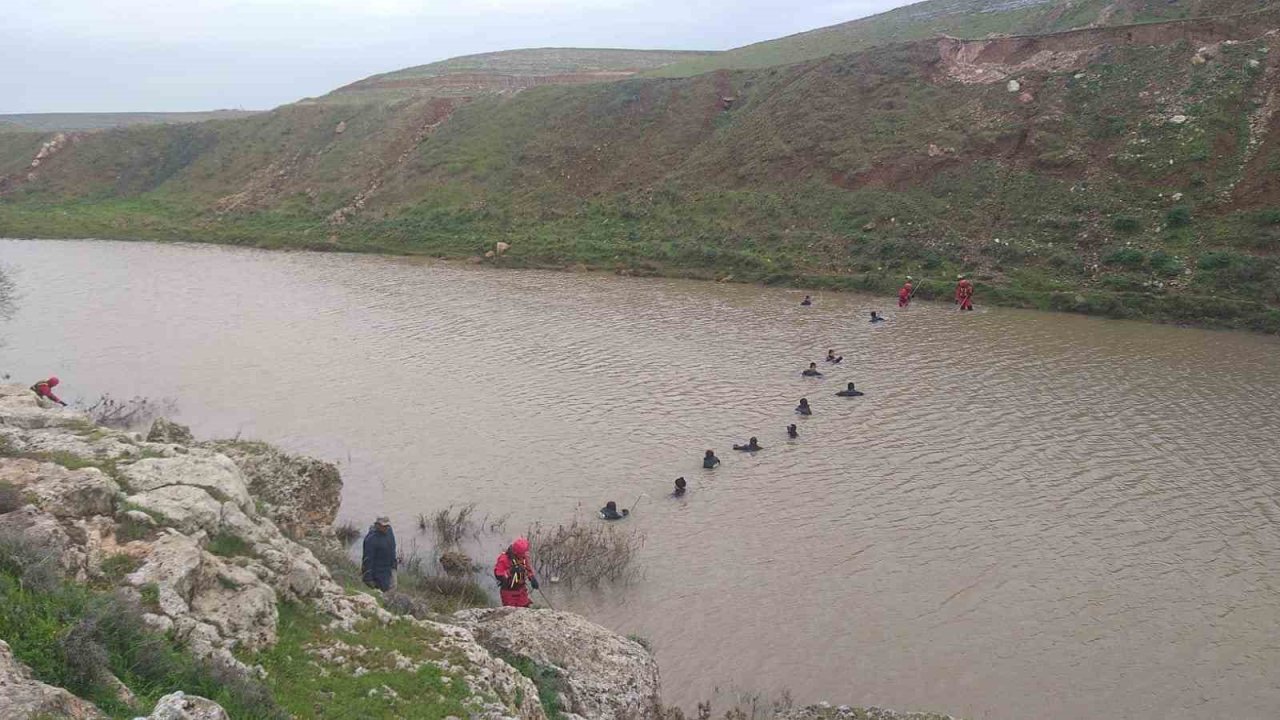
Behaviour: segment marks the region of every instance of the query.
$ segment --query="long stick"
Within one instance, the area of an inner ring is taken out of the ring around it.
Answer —
[[[539,587],[537,591],[547,605],[549,609],[555,611],[554,607],[543,591]]]
[[[642,498],[646,496],[646,494],[642,492],[633,503],[633,505],[629,508],[629,512],[633,512]]]

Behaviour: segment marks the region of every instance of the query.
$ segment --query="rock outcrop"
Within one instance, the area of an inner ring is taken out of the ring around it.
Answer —
[[[278,603],[283,600],[307,604],[327,616],[332,627],[354,630],[364,623],[412,622],[429,631],[441,656],[457,659],[447,667],[469,689],[471,718],[544,720],[534,684],[488,652],[464,628],[392,615],[369,595],[344,591],[310,550],[284,535],[269,515],[302,517],[296,527],[326,531],[336,513],[341,481],[333,465],[289,455],[259,443],[180,444],[185,428],[170,426],[149,434],[160,441],[143,440],[139,435],[94,426],[82,412],[40,406],[30,390],[0,384],[0,483],[15,487],[26,505],[0,515],[0,529],[44,548],[71,580],[114,581],[146,610],[145,622],[183,642],[194,655],[251,676],[261,672],[240,662],[233,653],[271,647],[278,637]],[[0,718],[39,716],[42,708],[71,717],[99,717],[95,708],[58,689],[34,684],[18,663],[6,671],[0,656],[0,694],[11,706],[0,705]],[[170,696],[154,718],[218,718],[221,708],[196,698]],[[104,571],[104,560],[122,555],[132,558],[137,568],[116,581]],[[5,682],[25,689],[5,692]]]
[[[500,608],[461,611],[453,616],[455,622],[471,630],[482,646],[502,656],[526,658],[540,665],[554,668],[562,680],[562,707],[574,718],[655,718],[660,710],[660,687],[658,666],[651,654],[637,642],[618,635],[571,613],[542,610]]]
[[[14,657],[8,644],[0,639],[0,717],[9,720],[25,720],[29,718],[66,718],[74,720],[105,718],[93,705],[62,689],[45,684],[35,679],[30,669]]]

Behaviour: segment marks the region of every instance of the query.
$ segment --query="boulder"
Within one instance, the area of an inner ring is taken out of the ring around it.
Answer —
[[[138,718],[135,720],[229,720],[229,716],[223,708],[215,702],[199,696],[188,695],[180,691],[163,697],[158,701],[150,715],[145,718]]]
[[[158,588],[158,610],[173,619],[190,613],[190,603],[204,559],[204,553],[196,541],[177,532],[169,531],[155,542],[147,559],[141,567],[125,578],[129,584],[138,587],[153,584]]]
[[[188,534],[203,531],[216,534],[221,524],[223,504],[200,487],[176,485],[163,487],[151,491],[129,496],[125,501],[163,519],[162,523]]]
[[[166,418],[160,417],[153,422],[146,438],[148,442],[190,445],[194,443],[194,438],[189,428]]]
[[[265,514],[288,535],[299,537],[305,535],[327,535],[336,517],[341,498],[342,480],[337,467],[330,463],[306,457],[291,455],[263,443],[241,442],[219,442],[209,445],[231,459],[239,468],[251,494],[263,503]]]
[[[0,639],[0,718],[7,720],[34,720],[38,718],[70,718],[75,719],[106,718],[93,705],[73,695],[65,690],[42,683],[35,678],[30,668],[15,658],[8,644]]]
[[[1019,92],[1021,88],[1021,84],[1018,80],[1010,79],[1007,84],[1007,91],[1010,93],[1015,93]]]
[[[191,598],[190,607],[193,615],[203,622],[216,628],[219,636],[238,647],[255,650],[272,646],[276,643],[278,618],[275,592],[255,574],[246,569],[238,567],[206,553],[197,578],[197,583]]]
[[[97,468],[70,470],[55,464],[26,459],[13,459],[0,466],[0,482],[6,482],[20,488],[40,508],[59,517],[80,517],[92,515],[109,515],[113,512],[115,495],[119,492],[119,486]]]
[[[122,471],[124,481],[131,490],[135,492],[182,486],[193,486],[204,490],[220,499],[233,501],[246,512],[253,512],[253,501],[244,478],[235,463],[225,455],[205,451],[193,453],[169,458],[147,458],[128,465]]]
[[[622,717],[635,718],[657,718],[661,706],[658,664],[643,646],[571,613],[510,608],[461,611],[452,617],[459,625],[470,630],[481,645],[494,653],[526,658],[538,664],[555,668],[561,675],[567,711],[590,720]]]

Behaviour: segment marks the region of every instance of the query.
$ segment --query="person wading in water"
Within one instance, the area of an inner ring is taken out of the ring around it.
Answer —
[[[512,607],[530,607],[532,603],[529,594],[529,588],[538,589],[539,585],[529,558],[529,541],[520,536],[502,553],[498,556],[494,569],[494,576],[499,585],[502,605]]]

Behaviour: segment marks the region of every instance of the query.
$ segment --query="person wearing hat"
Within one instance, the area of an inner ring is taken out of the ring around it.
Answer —
[[[904,307],[908,306],[913,295],[912,277],[908,276],[898,295],[899,299],[898,303],[899,307]]]
[[[494,569],[494,576],[499,585],[501,602],[504,607],[519,607],[526,608],[532,605],[528,588],[539,589],[539,584],[529,558],[529,541],[523,537],[518,537],[505,551],[498,556]]]
[[[972,283],[962,274],[957,276],[958,281],[955,293],[955,301],[959,306],[959,310],[963,311],[968,310],[973,311],[972,298],[974,290]]]
[[[55,375],[47,379],[39,381],[29,388],[36,394],[39,399],[46,399],[64,406],[68,405],[54,394],[52,388],[60,384],[60,380]]]
[[[391,590],[395,584],[395,569],[397,565],[397,557],[396,542],[389,517],[382,516],[377,518],[364,539],[361,567],[362,580],[367,586],[376,588],[385,592]]]

